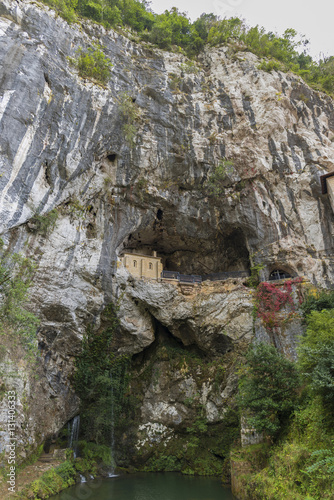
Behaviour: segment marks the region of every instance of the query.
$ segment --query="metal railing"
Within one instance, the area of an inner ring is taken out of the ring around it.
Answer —
[[[182,283],[201,283],[202,281],[202,277],[198,275],[188,275],[180,274],[179,277],[179,281]]]
[[[229,271],[227,272],[213,273],[203,276],[203,282],[204,280],[217,281],[224,280],[230,278],[245,278],[249,276],[249,272],[247,271]]]
[[[182,283],[200,283],[205,280],[216,281],[221,281],[225,280],[229,278],[243,278],[249,276],[249,271],[234,271],[217,273],[213,273],[206,275],[202,276],[198,275],[190,275],[180,274],[180,272],[163,270],[161,274],[161,278],[166,279],[176,280]]]
[[[277,270],[276,270],[272,272],[269,277],[269,281],[275,280],[290,279],[292,278],[291,274],[288,273],[283,271]]]
[[[175,271],[171,271],[163,270],[161,273],[161,277],[167,279],[174,279],[179,280],[180,273]]]

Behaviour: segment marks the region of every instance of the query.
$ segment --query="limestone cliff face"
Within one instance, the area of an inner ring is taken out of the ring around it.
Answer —
[[[186,346],[194,346],[213,358],[235,348],[241,338],[250,341],[252,335],[251,294],[239,280],[223,285],[204,285],[198,295],[186,296],[176,286],[136,280],[117,266],[117,258],[124,248],[144,252],[156,250],[168,269],[197,274],[248,269],[251,264],[263,263],[262,280],[276,267],[328,287],[333,280],[333,213],[326,195],[322,195],[319,176],[331,170],[334,150],[334,110],[331,98],[311,90],[298,76],[278,72],[266,73],[258,69],[257,56],[229,46],[207,50],[193,68],[182,55],[164,52],[88,22],[70,26],[45,6],[26,0],[0,0],[1,63],[0,94],[0,213],[1,235],[9,252],[21,252],[38,262],[31,294],[31,308],[41,319],[39,338],[43,362],[40,367],[39,389],[30,393],[29,405],[31,414],[26,433],[22,433],[22,444],[26,445],[29,432],[36,443],[57,430],[77,412],[78,402],[69,385],[75,355],[79,352],[81,339],[89,320],[99,327],[101,310],[110,299],[120,300],[121,333],[116,343],[118,351],[136,355],[154,343],[158,323]],[[100,43],[113,65],[110,79],[104,88],[80,77],[68,58],[75,58],[77,49]],[[124,136],[124,116],[119,105],[123,91],[130,95],[137,112],[133,145]],[[234,164],[226,170],[224,191],[217,196],[210,196],[206,187],[211,174],[224,156]],[[43,215],[56,207],[58,214],[56,225],[46,236],[36,229],[33,218],[36,213]],[[41,410],[38,390],[46,393],[43,410],[45,416],[36,431],[36,419]],[[143,422],[159,421],[153,408],[150,414],[143,408]],[[210,414],[224,413],[224,406],[219,403]]]

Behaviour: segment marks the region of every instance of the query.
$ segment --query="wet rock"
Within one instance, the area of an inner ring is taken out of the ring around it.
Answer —
[[[21,377],[30,386],[30,412],[20,438],[23,446],[34,445],[58,429],[78,411],[78,402],[70,383],[75,361],[88,323],[98,330],[105,305],[112,300],[118,301],[121,327],[115,342],[116,352],[138,355],[154,344],[158,323],[186,348],[196,349],[207,357],[223,356],[252,339],[252,294],[240,280],[217,283],[205,282],[194,291],[176,285],[132,279],[119,266],[118,257],[124,249],[148,253],[154,250],[163,258],[165,269],[200,275],[229,271],[246,271],[251,265],[262,263],[261,279],[267,279],[273,270],[282,268],[294,275],[302,275],[315,284],[329,288],[333,281],[333,213],[327,196],[321,194],[319,176],[333,169],[334,106],[330,97],[310,89],[298,76],[276,72],[267,73],[258,69],[258,57],[242,50],[232,58],[226,48],[207,48],[200,57],[198,72],[183,76],[184,56],[134,43],[118,33],[88,21],[70,26],[47,7],[28,0],[2,0],[0,8],[0,57],[3,69],[0,81],[0,232],[8,253],[19,252],[35,260],[37,267],[30,293],[30,308],[42,319],[38,338],[41,351],[40,383],[32,384],[25,367]],[[99,41],[114,66],[106,88],[79,77],[69,58],[75,58],[78,47],[88,47]],[[159,402],[147,403],[145,419],[156,419],[164,425],[184,425],[186,408],[179,399],[164,395]],[[133,146],[126,139],[118,100],[123,91],[134,97],[138,116]],[[233,163],[217,195],[210,193],[208,181],[224,158]],[[204,399],[208,420],[219,420],[223,406],[217,395]],[[54,226],[42,231],[34,222],[34,215],[46,215],[54,208],[59,215]],[[23,402],[24,383],[16,385]],[[174,87],[178,77],[183,82],[179,89]],[[156,398],[154,392],[147,394],[148,401]],[[191,394],[191,381],[184,392]]]

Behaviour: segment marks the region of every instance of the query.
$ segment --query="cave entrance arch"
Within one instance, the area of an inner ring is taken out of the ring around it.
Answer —
[[[132,233],[124,240],[121,254],[142,256],[147,258],[153,254],[161,258],[164,271],[178,273],[182,275],[205,276],[217,273],[236,272],[248,272],[250,267],[249,258],[245,235],[240,228],[226,229],[225,233],[205,235],[191,231],[191,235],[187,233],[188,226],[183,226],[177,233],[170,225],[166,229],[153,225],[147,224],[143,227]],[[148,271],[152,271],[147,264]]]

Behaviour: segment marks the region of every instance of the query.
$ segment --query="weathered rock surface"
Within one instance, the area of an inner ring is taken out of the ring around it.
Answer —
[[[0,403],[0,453],[9,451],[8,446],[14,443],[15,447],[14,452],[16,464],[27,458],[29,454],[35,450],[36,446],[57,433],[67,420],[77,412],[79,401],[71,386],[70,380],[73,369],[69,352],[73,341],[70,334],[65,340],[55,331],[44,329],[40,332],[40,339],[41,359],[34,362],[18,344],[14,336],[8,340],[3,334],[2,346],[6,348],[0,363],[0,379],[2,392],[2,399]],[[14,427],[8,428],[8,422],[11,422],[8,403],[14,401]],[[9,430],[13,431],[12,436]]]
[[[180,340],[184,346],[197,346],[203,353],[220,356],[232,349],[235,344],[242,340],[250,340],[253,333],[253,321],[252,316],[253,306],[251,290],[243,285],[243,279],[231,279],[215,282],[205,281],[199,286],[191,286],[192,290],[190,295],[185,295],[182,289],[182,284],[175,285],[165,281],[157,282],[145,279],[139,280],[135,279],[123,268],[116,273],[115,286],[122,290],[122,299],[120,303],[119,315],[121,323],[120,337],[117,341],[120,352],[137,353],[152,343],[155,337],[156,321],[163,325],[174,337]]]
[[[121,336],[117,339],[119,352],[139,353],[155,340],[156,321],[188,347],[193,345],[211,357],[234,348],[241,339],[250,339],[252,328],[250,293],[241,284],[203,285],[196,295],[186,296],[174,285],[132,280],[117,267],[117,257],[123,249],[157,250],[167,268],[195,274],[248,269],[251,263],[263,263],[262,279],[267,279],[273,269],[280,268],[326,287],[333,282],[333,213],[326,195],[322,195],[319,177],[333,168],[334,108],[330,97],[313,91],[296,75],[259,71],[257,56],[228,47],[206,50],[193,73],[187,73],[186,58],[131,41],[123,35],[90,23],[70,26],[47,7],[28,0],[0,0],[0,57],[2,66],[0,81],[0,230],[7,251],[24,253],[38,262],[30,306],[43,322],[39,333],[43,370],[41,384],[45,387],[47,403],[42,403],[38,392],[31,394],[28,432],[22,432],[22,445],[27,444],[29,431],[46,421],[43,432],[31,434],[36,443],[63,425],[78,410],[77,400],[67,385],[88,321],[99,327],[101,309],[113,297],[120,301]],[[80,78],[68,58],[75,58],[79,47],[87,48],[99,41],[113,64],[110,80],[105,88]],[[126,141],[119,101],[122,92],[129,93],[140,113],[133,146]],[[226,172],[225,187],[219,196],[211,197],[206,188],[208,178],[224,156],[234,164]],[[37,232],[32,219],[35,214],[46,214],[55,207],[59,211],[55,228],[47,234]],[[161,422],[164,412],[174,419],[169,401],[162,400],[163,410],[155,405],[144,418]],[[157,400],[152,390],[146,400]]]

